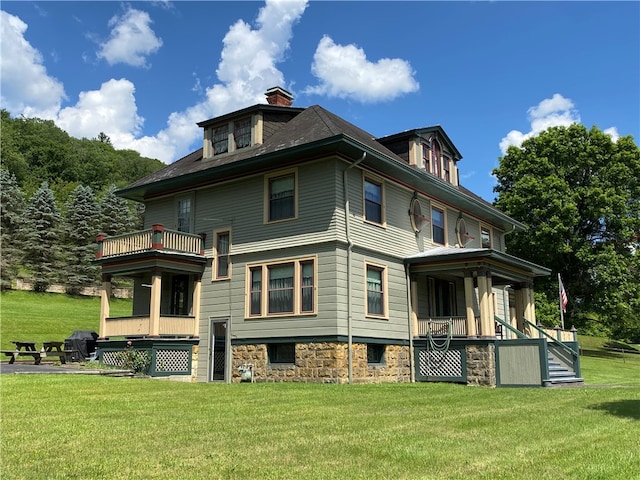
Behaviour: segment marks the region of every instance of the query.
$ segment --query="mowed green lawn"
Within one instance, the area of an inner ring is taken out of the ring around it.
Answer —
[[[114,378],[84,375],[0,375],[2,449],[0,479],[458,479],[640,479],[640,355],[609,354],[592,343],[582,362],[587,387],[567,389],[519,388],[496,389],[445,384],[320,385],[308,384],[192,384],[140,378]],[[2,294],[3,337],[5,332],[7,297]]]
[[[16,347],[10,342],[14,340],[25,341],[36,341],[63,340],[68,337],[76,330],[89,330],[98,332],[99,327],[100,301],[99,297],[73,296],[49,293],[39,293],[24,291],[7,291],[0,294],[0,343],[1,349],[12,349]],[[110,311],[112,316],[126,316],[132,313],[132,300],[112,299]]]

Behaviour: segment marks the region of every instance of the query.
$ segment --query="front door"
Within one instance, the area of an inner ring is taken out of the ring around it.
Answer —
[[[209,367],[209,381],[226,381],[226,374],[228,331],[228,319],[222,320],[211,320],[210,325]]]

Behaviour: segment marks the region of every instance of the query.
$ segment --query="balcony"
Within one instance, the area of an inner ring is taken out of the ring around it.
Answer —
[[[158,252],[177,253],[204,256],[204,250],[205,234],[198,235],[177,231],[165,229],[163,225],[153,225],[151,229],[108,237],[104,235],[97,236],[98,249],[95,259],[103,259],[148,252]]]
[[[126,337],[161,336],[193,336],[197,331],[196,318],[193,316],[182,316],[160,315],[159,320],[158,327],[156,332],[152,332],[152,328],[151,316],[141,316],[119,317],[108,317],[105,321],[104,332],[101,332],[101,337],[118,337],[122,336]]]

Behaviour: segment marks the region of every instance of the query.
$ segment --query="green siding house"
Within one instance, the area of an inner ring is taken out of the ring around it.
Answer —
[[[118,192],[120,196],[144,203],[146,230],[115,237],[99,236],[97,260],[103,275],[99,344],[102,362],[117,364],[119,351],[129,347],[149,354],[152,375],[195,381],[301,381],[330,383],[447,381],[495,386],[580,384],[575,332],[548,331],[535,325],[534,279],[551,271],[505,252],[505,234],[526,228],[460,185],[457,164],[462,157],[441,126],[419,128],[378,139],[319,106],[294,107],[291,94],[278,86],[266,92],[267,102],[201,122],[203,147]],[[109,301],[113,276],[130,277],[135,288],[131,317],[109,317]]]

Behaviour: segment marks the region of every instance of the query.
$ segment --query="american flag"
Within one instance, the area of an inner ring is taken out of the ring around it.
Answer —
[[[561,280],[560,276],[558,276],[559,282],[559,291],[561,303],[562,311],[566,313],[566,307],[568,303],[568,298],[563,284]]]

